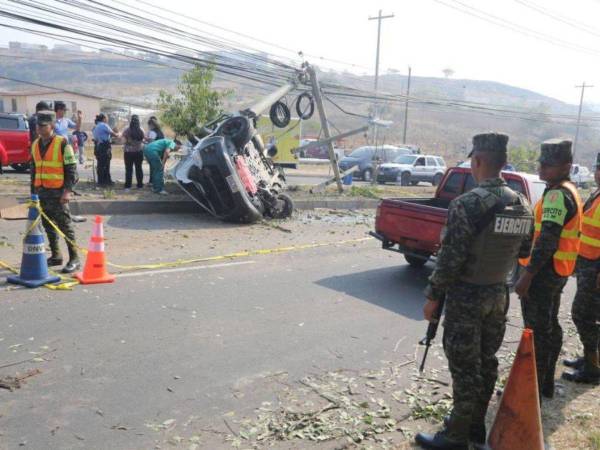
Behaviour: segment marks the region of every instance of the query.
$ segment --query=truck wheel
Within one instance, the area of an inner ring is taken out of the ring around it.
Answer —
[[[11,167],[16,171],[20,173],[22,173],[27,172],[29,168],[29,164],[27,163],[19,163],[15,164],[11,164]]]
[[[442,179],[442,174],[436,174],[433,179],[432,184],[434,186],[438,186],[440,183]]]
[[[410,184],[410,180],[411,176],[409,172],[405,172],[400,175],[400,185],[403,186],[407,186]]]
[[[278,194],[277,197],[277,205],[274,209],[272,213],[273,218],[278,219],[284,219],[288,218],[292,215],[294,208],[294,204],[292,199],[288,195],[284,194]]]
[[[413,255],[405,254],[404,257],[405,259],[411,267],[416,268],[421,268],[426,264],[427,260],[428,259],[421,258]]]
[[[370,169],[365,169],[365,170],[363,173],[363,177],[362,177],[365,182],[369,182],[372,181],[372,170]]]

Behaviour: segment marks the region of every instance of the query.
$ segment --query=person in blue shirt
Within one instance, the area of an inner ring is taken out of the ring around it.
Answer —
[[[164,166],[169,156],[170,150],[177,151],[181,147],[181,143],[178,139],[173,140],[169,139],[158,139],[146,144],[143,151],[146,158],[150,166],[150,180],[152,184],[153,192],[163,195],[167,195],[167,193],[164,189]]]
[[[79,131],[81,127],[83,116],[82,112],[79,109],[76,114],[77,121],[75,123],[70,119],[66,117],[67,108],[65,103],[61,101],[54,101],[54,110],[56,114],[56,119],[54,129],[55,134],[60,135],[68,139],[69,139],[69,130],[72,129]]]
[[[92,131],[95,144],[94,150],[94,154],[97,160],[97,183],[99,187],[105,187],[114,185],[110,172],[110,162],[112,158],[112,150],[111,137],[119,137],[119,134],[112,130],[108,124],[107,125],[108,117],[103,113],[96,116],[96,125]]]

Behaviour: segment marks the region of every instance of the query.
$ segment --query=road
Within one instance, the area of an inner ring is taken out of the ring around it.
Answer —
[[[0,365],[32,358],[42,358],[0,369],[0,376],[22,374],[31,369],[41,370],[16,392],[0,391],[0,448],[122,450],[160,448],[230,448],[245,418],[256,420],[258,407],[267,410],[286,397],[309,399],[311,394],[296,383],[306,376],[326,380],[330,385],[344,373],[352,373],[348,387],[366,371],[392,373],[384,389],[366,397],[383,396],[413,386],[415,343],[424,335],[425,323],[422,319],[423,288],[431,268],[416,272],[407,266],[400,255],[382,251],[375,241],[363,239],[373,216],[308,212],[287,224],[292,234],[259,226],[249,227],[226,225],[198,216],[111,217],[107,223],[109,258],[126,264],[155,262],[201,255],[214,256],[235,251],[313,245],[274,252],[256,252],[246,257],[128,273],[119,277],[114,284],[77,286],[73,292],[3,288],[0,321]],[[518,339],[519,315],[513,307],[507,340]],[[314,442],[298,441],[276,443],[275,448],[314,448]],[[11,222],[2,230],[13,243],[23,223]],[[444,368],[439,346],[431,352],[430,367]],[[14,262],[19,251],[1,246],[0,258]],[[398,402],[392,407],[392,417],[399,420],[408,407]],[[378,376],[367,375],[363,387],[379,383]],[[335,448],[346,439],[321,444],[319,448]],[[89,224],[77,224],[79,237],[89,228]],[[396,431],[393,442],[405,441],[405,436]],[[564,295],[571,299],[574,290],[571,282]]]

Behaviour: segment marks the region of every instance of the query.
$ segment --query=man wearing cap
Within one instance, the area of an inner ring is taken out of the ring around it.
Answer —
[[[440,299],[446,298],[443,344],[453,382],[453,411],[445,421],[445,428],[434,435],[419,433],[415,441],[426,449],[467,450],[470,442],[477,446],[485,445],[486,437],[485,417],[498,374],[498,362],[495,355],[503,342],[508,304],[507,277],[519,257],[529,253],[533,223],[532,211],[527,200],[520,194],[510,189],[500,174],[507,160],[507,148],[508,136],[498,133],[486,133],[473,136],[473,148],[470,154],[472,174],[478,184],[476,188],[452,200],[449,206],[446,228],[442,233],[442,245],[435,268],[425,292],[427,301],[424,307],[424,317],[431,322],[438,313]]]
[[[49,106],[45,101],[41,101],[37,103],[35,108],[36,112],[29,117],[28,121],[30,138],[30,141],[32,144],[37,137],[37,113],[41,111],[45,111],[50,110]]]
[[[555,386],[554,376],[557,362],[562,346],[563,332],[558,319],[561,293],[570,275],[574,272],[579,246],[579,234],[582,216],[582,204],[575,185],[570,182],[569,175],[572,163],[571,140],[552,139],[541,144],[541,154],[539,158],[539,177],[548,184],[542,197],[535,206],[535,225],[534,242],[530,257],[520,260],[525,269],[515,287],[515,291],[520,297],[525,327],[533,329],[538,382],[540,397],[553,398]]]
[[[71,222],[70,211],[68,205],[73,188],[77,181],[77,171],[76,160],[73,150],[65,137],[58,135],[54,132],[54,113],[50,111],[39,111],[37,115],[37,132],[39,136],[32,144],[31,150],[33,162],[31,170],[31,182],[32,192],[38,194],[42,210],[67,238],[66,240],[69,253],[69,260],[62,270],[63,273],[71,273],[79,270],[81,266],[75,243],[75,235]],[[55,266],[64,264],[59,245],[59,236],[57,232],[47,220],[43,218],[43,225],[46,231],[52,256],[48,259],[48,266]]]
[[[567,380],[581,383],[594,384],[600,383],[600,367],[599,358],[600,334],[600,188],[597,188],[586,201],[583,207],[583,215],[581,229],[579,254],[576,265],[577,281],[577,291],[572,306],[572,318],[577,328],[579,336],[584,348],[584,356],[570,360],[565,360],[563,364],[574,369],[572,372],[566,371],[562,374],[562,378]],[[594,175],[597,186],[600,186],[600,152],[597,156]]]

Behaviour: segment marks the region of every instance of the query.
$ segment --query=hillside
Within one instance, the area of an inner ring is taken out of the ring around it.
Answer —
[[[577,107],[531,91],[491,81],[465,80],[413,76],[411,83],[411,97],[419,99],[435,99],[435,102],[446,101],[477,103],[478,110],[468,110],[428,103],[411,103],[409,108],[407,142],[421,147],[424,151],[438,153],[453,161],[463,158],[474,133],[487,130],[498,130],[510,134],[510,145],[529,145],[538,146],[540,142],[551,137],[574,136],[575,126],[548,121],[541,114],[556,114],[577,115]],[[138,60],[110,54],[88,53],[58,56],[52,52],[38,53],[18,53],[0,49],[0,76],[21,79],[75,90],[137,103],[152,103],[161,89],[172,91],[182,71],[169,66],[167,62]],[[228,100],[227,109],[233,109],[247,105],[266,92],[245,83],[217,78],[215,87],[232,90],[233,94]],[[379,134],[385,143],[401,143],[404,117],[404,103],[397,102],[381,106],[381,117],[394,121],[392,126]],[[584,121],[580,134],[578,160],[589,166],[595,159],[595,154],[599,149],[600,133]],[[325,72],[321,74],[322,81],[371,91],[373,83],[373,77],[335,72]],[[380,79],[380,91],[396,94],[406,93],[407,77],[397,74],[383,74]],[[364,120],[344,114],[330,103],[326,104],[332,125],[341,130],[363,124]],[[370,102],[360,99],[331,98],[345,110],[366,115],[372,106]],[[485,110],[490,107],[529,112],[526,119],[516,117],[511,113],[496,114]],[[303,133],[309,135],[319,134],[319,127],[317,120],[313,119],[303,125]],[[0,89],[24,88],[16,84],[0,80]],[[365,143],[365,138],[361,136],[348,144],[357,145]],[[593,110],[584,109],[584,114],[594,114]]]

